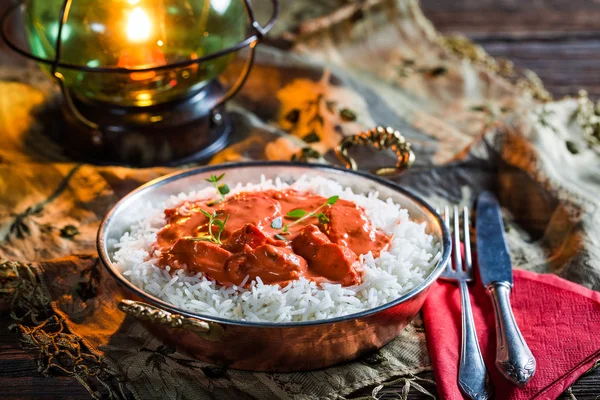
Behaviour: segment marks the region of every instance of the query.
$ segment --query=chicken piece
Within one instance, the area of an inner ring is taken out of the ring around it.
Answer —
[[[301,257],[294,253],[292,249],[288,247],[277,247],[270,244],[264,244],[253,249],[249,246],[246,246],[244,251],[236,254],[230,259],[226,266],[227,273],[229,274],[231,282],[238,285],[242,282],[247,275],[249,276],[248,283],[258,277],[266,284],[272,284],[279,283],[284,285],[289,281],[296,280],[305,273],[307,266],[306,261]]]
[[[271,242],[269,238],[253,224],[246,224],[241,228],[234,232],[223,247],[227,250],[236,253],[244,250],[246,245],[252,249]]]
[[[361,278],[362,267],[356,254],[348,248],[331,242],[326,235],[319,230],[317,226],[313,225],[309,225],[303,229],[297,237],[292,241],[292,245],[296,253],[300,255],[306,259],[308,263],[308,273],[317,277],[323,277],[329,282],[342,284],[344,286],[348,286],[356,284],[360,282]]]
[[[323,277],[333,283],[338,283],[344,286],[349,286],[357,284],[361,282],[362,272],[362,267],[358,258],[354,252],[348,248],[333,243],[329,243],[318,246],[314,257],[309,262],[308,273]]]
[[[210,278],[223,283],[227,282],[227,277],[225,273],[225,266],[232,254],[228,251],[217,244],[206,241],[196,241],[182,238],[177,240],[169,250],[161,254],[160,260],[160,264],[164,266],[169,265],[173,268],[178,269],[183,269],[185,264],[189,272],[202,272]]]
[[[390,241],[389,237],[382,232],[373,227],[363,210],[355,204],[347,202],[348,204],[343,203],[337,204],[329,208],[326,212],[329,222],[327,228],[327,235],[332,242],[350,248],[357,255],[367,254],[370,250],[374,257],[378,257],[379,253],[385,250],[389,247]]]
[[[323,233],[319,229],[316,225],[308,225],[300,231],[300,232],[292,241],[292,245],[296,253],[308,260],[315,257],[317,247],[324,244],[331,243],[328,237]]]

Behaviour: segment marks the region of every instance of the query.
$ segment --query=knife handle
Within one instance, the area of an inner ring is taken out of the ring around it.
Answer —
[[[523,386],[531,379],[535,372],[536,368],[536,361],[525,341],[518,327],[512,311],[510,301],[511,285],[506,282],[495,282],[487,286],[488,293],[491,297],[494,308],[496,323],[496,359],[495,363],[498,369],[505,378],[519,386]]]

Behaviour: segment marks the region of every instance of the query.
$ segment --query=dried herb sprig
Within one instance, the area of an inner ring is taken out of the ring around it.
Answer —
[[[186,237],[186,239],[194,241],[206,241],[217,244],[222,244],[221,239],[221,235],[229,218],[228,214],[224,220],[217,219],[221,215],[215,210],[212,214],[200,208],[200,212],[206,216],[209,220],[208,227],[208,232],[199,236],[195,237]],[[213,231],[213,227],[218,227],[216,236]]]
[[[289,228],[301,222],[302,221],[312,217],[316,217],[320,223],[324,224],[329,222],[329,218],[322,212],[318,212],[323,208],[335,204],[339,198],[339,196],[331,196],[322,204],[314,210],[311,213],[301,209],[296,209],[289,211],[285,216],[289,218],[296,219],[295,221],[290,223],[283,226],[282,233],[287,234],[289,233]]]
[[[216,190],[220,197],[220,199],[216,201],[212,201],[209,205],[212,205],[220,202],[224,200],[225,199],[225,195],[229,193],[230,192],[230,188],[225,184],[219,184],[219,181],[221,181],[225,175],[224,173],[218,176],[214,175],[209,176],[211,177],[209,178],[204,180],[211,183],[213,183],[212,184]]]

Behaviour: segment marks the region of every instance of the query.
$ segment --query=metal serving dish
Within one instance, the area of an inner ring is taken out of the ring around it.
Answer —
[[[321,368],[347,361],[380,348],[398,335],[420,310],[431,285],[439,276],[448,261],[451,244],[449,234],[440,217],[430,206],[398,185],[372,175],[323,165],[306,164],[302,165],[283,162],[255,162],[203,167],[172,174],[148,183],[135,190],[119,201],[103,220],[99,229],[97,244],[99,255],[106,268],[122,286],[124,299],[118,306],[121,310],[143,321],[151,332],[200,360],[237,369],[286,372]],[[408,210],[412,219],[425,222],[428,230],[442,245],[442,257],[423,283],[394,301],[370,310],[338,318],[306,322],[268,323],[235,321],[186,311],[154,297],[137,288],[121,275],[111,261],[111,244],[127,230],[140,202],[164,202],[168,196],[203,188],[210,184],[203,180],[211,175],[225,173],[229,182],[258,182],[261,177],[294,180],[304,174],[324,176],[351,188],[356,192],[378,191],[382,198],[390,198]]]

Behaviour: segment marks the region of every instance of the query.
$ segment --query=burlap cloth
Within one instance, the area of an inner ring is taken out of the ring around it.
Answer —
[[[470,204],[483,188],[496,192],[505,208],[507,234],[514,266],[540,272],[551,272],[596,290],[600,289],[599,211],[600,197],[599,158],[596,151],[600,114],[586,97],[552,101],[537,78],[527,71],[517,71],[507,62],[496,61],[464,39],[441,37],[423,16],[416,1],[388,0],[355,2],[315,0],[283,1],[283,11],[272,46],[260,45],[257,64],[242,92],[229,107],[234,121],[234,144],[211,160],[215,163],[244,159],[289,159],[309,146],[321,156],[320,161],[336,162],[329,152],[342,136],[379,124],[397,128],[412,142],[418,162],[396,181],[437,205],[448,203]],[[95,254],[95,237],[99,221],[117,200],[138,185],[172,170],[168,168],[136,169],[72,163],[48,136],[60,135],[52,84],[31,65],[23,69],[3,69],[0,87],[0,278],[3,310],[10,312],[23,345],[38,353],[41,373],[70,375],[86,386],[94,397],[177,398],[337,398],[397,376],[417,373],[430,368],[422,322],[417,321],[375,355],[338,367],[306,373],[272,374],[227,370],[197,362],[154,339],[139,324],[116,309],[115,282],[106,275]],[[373,160],[394,161],[387,155],[380,157],[363,155],[364,169]]]

